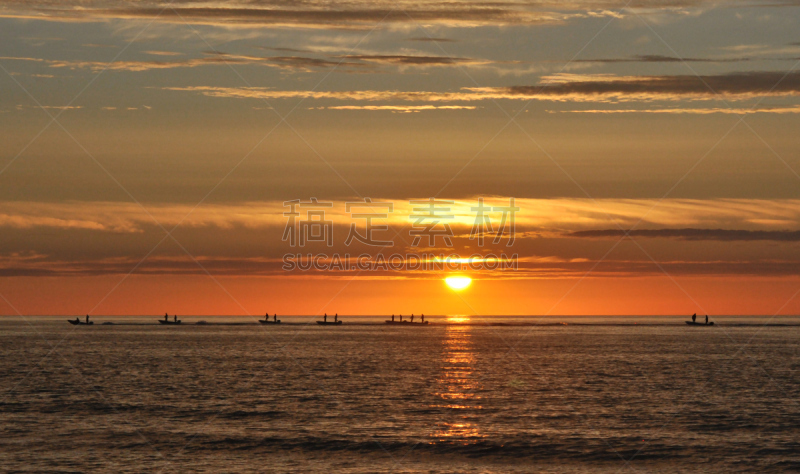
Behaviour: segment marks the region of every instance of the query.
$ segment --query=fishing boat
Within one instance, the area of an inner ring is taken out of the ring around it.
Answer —
[[[704,322],[697,322],[696,319],[696,313],[692,315],[692,320],[690,321],[685,321],[686,324],[692,326],[713,326],[715,322],[710,322],[708,321],[708,317],[706,314],[706,321]]]
[[[168,313],[165,313],[164,319],[160,319],[158,320],[160,324],[169,325],[174,325],[181,324],[181,320],[178,320],[176,315],[173,316],[173,320],[169,320],[168,315]]]
[[[424,320],[424,315],[422,315],[422,320],[418,322],[413,322],[413,314],[411,320],[404,320],[402,315],[399,316],[399,320],[395,320],[393,314],[391,320],[385,320],[385,324],[396,325],[427,325],[429,322]]]
[[[336,321],[317,321],[317,324],[322,325],[341,325],[342,323],[342,321],[338,320]]]
[[[94,323],[95,322],[91,321],[86,322],[82,321],[78,318],[75,319],[77,320],[68,320],[68,322],[72,325],[93,325]]]
[[[274,316],[273,320],[269,320],[269,316],[267,312],[264,320],[257,320],[262,324],[280,324],[282,320],[277,320],[277,315]]]
[[[338,315],[337,313],[334,317],[334,321],[329,321],[327,320],[328,318],[326,313],[323,320],[321,321],[317,321],[317,324],[322,325],[341,325],[342,321],[338,319]]]

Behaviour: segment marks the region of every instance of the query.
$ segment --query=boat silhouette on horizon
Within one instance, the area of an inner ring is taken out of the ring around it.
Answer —
[[[269,315],[267,312],[264,320],[257,320],[262,324],[280,324],[281,322],[282,321],[277,319],[277,314],[274,315],[272,321],[269,320]]]
[[[87,320],[83,321],[78,317],[77,316],[75,320],[68,320],[68,322],[72,325],[92,325],[95,323],[89,319],[89,315],[86,315],[86,319]]]
[[[160,319],[158,320],[160,324],[169,325],[176,325],[181,324],[181,320],[177,320],[177,315],[174,315],[174,319],[171,321],[169,320],[168,315],[169,314],[165,313],[164,319]]]
[[[421,321],[417,322],[414,322],[414,317],[413,313],[410,320],[404,320],[402,315],[399,315],[399,319],[395,320],[394,314],[391,320],[385,320],[385,324],[396,325],[426,325],[430,322],[424,320],[424,314],[421,315]]]
[[[324,315],[324,319],[321,321],[315,321],[320,325],[341,325],[342,321],[338,319],[338,312],[334,317],[334,321],[328,321],[327,318],[328,318],[326,312]]]
[[[697,322],[696,319],[696,313],[692,315],[692,320],[690,321],[685,321],[686,324],[692,326],[713,326],[715,322],[709,322],[707,314],[706,316],[706,320],[703,324],[703,322]]]

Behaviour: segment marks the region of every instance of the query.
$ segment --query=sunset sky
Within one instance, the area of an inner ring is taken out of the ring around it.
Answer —
[[[576,1],[438,2],[374,0],[343,2],[255,0],[226,2],[89,0],[77,2],[4,0],[0,7],[0,314],[323,314],[641,314],[800,314],[800,137],[800,2],[796,1]],[[516,254],[517,270],[285,271],[284,254],[406,254],[424,252],[461,255]],[[293,247],[282,238],[287,222],[285,201],[315,199],[332,204],[325,217],[333,222],[333,246]],[[413,247],[413,203],[430,197],[451,202],[453,246]],[[515,240],[478,246],[469,236],[480,198],[494,206],[518,205]],[[346,202],[393,203],[376,236],[394,246],[344,245],[352,219]],[[452,274],[472,276],[473,284],[462,292],[450,291],[442,280]]]

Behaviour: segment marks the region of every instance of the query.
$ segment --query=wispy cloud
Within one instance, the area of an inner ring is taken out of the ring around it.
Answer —
[[[164,88],[168,90],[196,92],[207,96],[249,99],[305,98],[362,101],[414,101],[443,102],[494,100],[543,100],[565,102],[602,102],[606,103],[640,101],[709,100],[721,99],[742,100],[758,97],[790,97],[800,95],[800,72],[763,71],[705,76],[631,76],[560,74],[544,77],[540,84],[528,86],[490,87],[467,87],[454,92],[357,90],[347,91],[293,91],[251,87],[239,88],[199,86]]]
[[[744,108],[670,108],[648,109],[602,109],[557,111],[549,110],[550,113],[573,113],[596,114],[630,114],[634,113],[655,114],[698,114],[702,115],[717,114],[729,114],[740,115],[760,113],[783,114],[791,114],[800,113],[800,106],[792,106],[788,107],[766,107]]]
[[[565,232],[594,231],[599,228],[607,228],[614,222],[624,229],[639,223],[639,228],[675,228],[679,229],[713,226],[720,228],[752,230],[790,230],[800,227],[800,200],[716,199],[708,200],[674,199],[657,200],[651,199],[516,199],[515,204],[521,208],[515,219],[520,228],[536,232],[533,236],[546,232],[561,236]],[[213,205],[205,205],[193,211],[191,206],[176,204],[163,204],[148,206],[149,216],[137,204],[116,202],[6,202],[0,215],[0,227],[21,228],[52,227],[93,229],[101,231],[135,233],[142,232],[145,226],[153,225],[153,217],[163,225],[175,225],[190,213],[183,225],[189,227],[215,227],[227,229],[239,226],[247,228],[259,228],[285,225],[283,202],[264,201]],[[454,224],[468,229],[474,224],[474,214],[471,210],[477,200],[453,200],[452,209]],[[389,221],[402,225],[407,223],[414,206],[404,200],[394,202],[394,210]],[[337,223],[350,224],[351,218],[345,211],[345,202],[338,200],[325,216]],[[508,205],[508,197],[486,197],[486,204],[495,206]],[[377,198],[373,202],[385,201]]]
[[[618,239],[626,235],[635,238],[639,237],[650,238],[664,238],[693,241],[698,240],[729,241],[765,241],[800,242],[800,231],[779,231],[728,229],[681,228],[683,229],[639,229],[629,230],[609,229],[578,231],[563,234],[568,237],[583,238]]]
[[[627,230],[637,226],[630,234],[635,239],[661,238],[684,242],[679,256],[666,253],[659,263],[671,274],[743,274],[776,275],[796,274],[796,242],[800,242],[800,200],[754,200],[608,199],[595,201],[587,199],[517,199],[514,204],[521,208],[516,216],[517,244],[502,250],[520,255],[520,270],[508,275],[488,275],[500,278],[577,278],[595,266],[597,254],[587,250],[587,239],[619,239],[624,234],[612,222]],[[263,235],[280,235],[287,223],[282,202],[269,201],[205,205],[195,208],[188,204],[147,204],[148,213],[132,202],[6,202],[0,215],[0,225],[6,238],[0,248],[0,275],[84,275],[126,273],[139,262],[142,250],[164,234],[152,218],[168,229],[180,223],[181,238],[201,243],[205,254],[197,255],[204,267],[219,275],[282,275],[280,256],[290,250],[280,241],[264,246]],[[471,255],[479,251],[467,237],[476,219],[472,208],[478,200],[455,200],[451,207],[455,249],[435,249],[436,253]],[[646,256],[613,255],[592,273],[598,277],[661,274]],[[150,257],[140,271],[155,274],[188,274],[200,271],[196,264],[175,249],[165,248]],[[393,213],[375,222],[407,233],[415,205],[406,201],[396,201]],[[722,250],[711,259],[691,241],[751,242],[749,254],[740,248],[727,254]],[[343,201],[336,201],[325,217],[336,226],[336,235],[343,236],[354,221]],[[116,234],[112,240],[100,238],[97,248],[86,249],[85,240],[96,233]],[[411,248],[399,237],[393,251],[419,253],[427,249]],[[508,205],[508,197],[485,197],[487,206]],[[764,252],[765,246],[783,245],[780,258],[769,256],[776,252]],[[333,248],[324,251],[354,251],[337,240]],[[226,245],[226,236],[235,236],[242,245]],[[390,277],[389,272],[369,274],[370,279]],[[53,248],[49,243],[60,235],[62,244]],[[493,223],[498,224],[499,215],[489,213]],[[373,257],[377,249],[365,249]],[[409,273],[406,277],[426,277]],[[392,238],[391,229],[384,237]],[[374,203],[388,200],[374,198]]]
[[[184,53],[165,51],[144,51],[145,54],[153,55],[158,56],[180,56]]]
[[[61,110],[65,111],[70,110],[78,110],[83,108],[83,106],[74,105],[66,106],[59,106],[37,105],[17,105],[16,108],[17,110],[30,109],[36,109],[57,110]]]
[[[407,39],[407,41],[426,42],[458,42],[459,40],[451,38],[441,37],[413,37]]]
[[[317,57],[299,56],[257,56],[233,54],[208,50],[203,57],[186,59],[131,61],[115,61],[111,63],[100,61],[64,60],[43,59],[28,57],[0,57],[5,60],[45,63],[51,68],[86,69],[96,72],[104,70],[116,71],[139,72],[154,70],[184,68],[194,68],[203,66],[226,65],[259,65],[295,71],[309,71],[336,68],[340,72],[364,72],[377,70],[380,66],[392,66],[401,68],[414,67],[479,66],[492,64],[492,61],[480,59],[440,56],[400,55],[354,55]],[[175,56],[181,53],[147,51],[146,54],[162,56]]]
[[[435,110],[473,110],[477,108],[476,106],[446,105],[439,106],[433,105],[409,106],[381,105],[364,105],[362,106],[351,105],[347,106],[318,107],[317,109],[338,110],[353,110],[376,111],[387,111],[399,113],[410,113]]]
[[[713,99],[718,96],[729,99],[744,99],[767,96],[794,96],[800,94],[800,73],[793,71],[754,71],[711,75],[696,75],[630,76],[565,74],[558,74],[544,77],[541,85],[532,86],[517,86],[506,88],[489,88],[489,92],[501,90],[510,95],[516,94],[527,97],[550,98],[554,100],[613,101],[648,100],[678,100],[685,99],[696,100]]]
[[[345,59],[362,61],[370,63],[387,64],[399,66],[450,66],[473,65],[483,65],[492,63],[493,61],[459,57],[435,56],[397,55],[348,55],[340,57]]]
[[[670,63],[681,63],[685,62],[696,63],[713,63],[744,62],[753,60],[749,57],[727,58],[699,58],[691,57],[681,58],[672,56],[656,55],[638,55],[633,57],[621,58],[608,58],[586,59],[577,59],[572,62],[581,63]]]
[[[331,7],[330,3],[318,0],[291,2],[276,0],[234,0],[229,2],[192,0],[173,2],[144,0],[133,3],[120,0],[96,0],[78,4],[56,3],[45,0],[6,0],[0,10],[0,16],[15,18],[61,21],[98,21],[108,19],[152,19],[162,22],[186,22],[236,27],[272,26],[314,28],[370,28],[378,23],[429,24],[464,27],[490,25],[541,24],[562,22],[576,17],[620,16],[616,11],[625,7],[664,7],[663,2],[644,0],[629,2],[610,0],[553,2],[544,0],[528,2],[489,2],[474,0],[444,3],[415,0],[356,0]],[[678,1],[669,3],[668,8],[701,3],[690,0]]]

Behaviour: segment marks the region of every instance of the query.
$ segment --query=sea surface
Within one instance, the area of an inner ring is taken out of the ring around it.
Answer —
[[[64,317],[0,318],[0,472],[323,472],[327,473],[476,472],[775,472],[800,470],[800,353],[800,317],[714,317],[715,326],[688,327],[684,317],[507,317],[427,316],[428,326],[392,326],[383,324],[384,317],[341,316],[342,326],[319,326],[316,317],[280,317],[281,325],[260,325],[253,318],[180,316],[181,326],[163,326],[153,317],[93,317],[93,326],[71,326]]]

